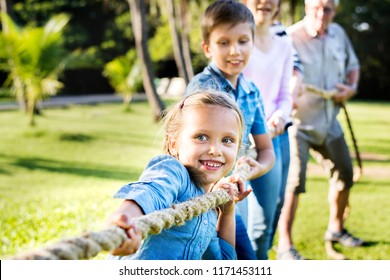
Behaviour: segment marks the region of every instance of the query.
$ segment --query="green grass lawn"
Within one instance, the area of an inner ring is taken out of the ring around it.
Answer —
[[[136,180],[150,158],[161,152],[161,126],[153,121],[148,103],[133,103],[131,112],[123,112],[121,104],[113,104],[90,106],[74,106],[64,109],[46,109],[42,117],[37,118],[37,126],[33,128],[27,127],[27,118],[21,113],[16,111],[0,112],[0,259],[35,248],[41,247],[66,237],[79,235],[84,231],[103,230],[107,218],[116,208],[120,201],[111,198],[117,189],[124,184]],[[351,199],[352,211],[346,226],[356,235],[369,241],[369,246],[356,249],[338,248],[352,259],[390,259],[390,210],[388,202],[390,195],[390,104],[354,102],[349,107],[350,114],[364,160],[364,175],[352,191]],[[323,236],[327,223],[328,216],[327,193],[327,180],[320,171],[309,172],[308,193],[302,196],[294,229],[294,236],[297,247],[304,256],[313,259],[327,259],[324,249]],[[96,259],[104,259],[106,253],[100,253]],[[271,259],[276,255],[271,251]]]

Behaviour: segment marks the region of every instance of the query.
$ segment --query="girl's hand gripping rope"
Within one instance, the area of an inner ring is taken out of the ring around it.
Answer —
[[[109,218],[108,223],[119,227],[123,229],[126,233],[128,237],[121,245],[121,246],[113,250],[111,253],[113,255],[123,256],[133,254],[138,250],[141,245],[143,237],[141,232],[137,229],[136,225],[132,222],[130,217],[140,216],[144,215],[141,209],[134,201],[128,200],[124,200],[118,210]]]
[[[237,202],[241,201],[247,197],[250,193],[253,190],[245,190],[245,185],[243,179],[239,176],[241,175],[236,174],[236,175],[229,176],[224,178],[220,180],[212,186],[211,191],[213,192],[221,189],[226,191],[229,195],[231,198],[231,200],[225,203],[221,208],[222,212],[226,210],[229,210],[230,208],[234,210],[234,204]]]

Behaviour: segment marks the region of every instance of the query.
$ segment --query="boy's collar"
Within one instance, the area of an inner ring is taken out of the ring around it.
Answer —
[[[248,94],[252,92],[253,90],[248,82],[245,78],[241,72],[238,77],[238,85],[242,88],[244,92]],[[222,77],[224,77],[224,79],[231,89],[236,90],[232,85],[228,79],[226,79],[220,70],[214,62],[210,62],[209,65],[212,70]]]
[[[228,86],[232,89],[234,90],[234,88],[228,79],[226,79],[226,78],[221,71],[214,62],[210,62],[209,66],[210,66],[211,69],[221,77],[223,78],[223,82],[227,84],[227,85],[223,86],[225,87]],[[228,90],[227,88],[226,90]]]

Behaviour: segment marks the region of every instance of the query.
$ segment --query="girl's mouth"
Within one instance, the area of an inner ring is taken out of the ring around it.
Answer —
[[[206,169],[210,169],[214,170],[218,169],[223,166],[223,163],[209,160],[200,160],[200,162]]]

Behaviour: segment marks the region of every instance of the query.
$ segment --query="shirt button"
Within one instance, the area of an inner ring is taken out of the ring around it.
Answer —
[[[207,222],[209,221],[205,220],[203,221],[204,225],[207,225],[209,223]]]

